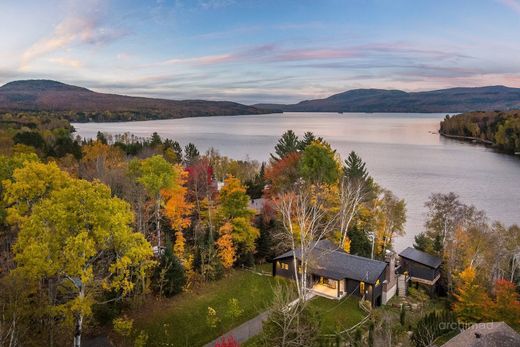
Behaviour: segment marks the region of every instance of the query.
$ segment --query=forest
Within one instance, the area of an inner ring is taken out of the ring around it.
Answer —
[[[444,135],[465,137],[469,140],[481,141],[481,142],[492,145],[502,151],[513,154],[520,151],[520,112],[517,110],[509,111],[488,111],[470,112],[452,116],[447,115],[440,125],[440,133]]]
[[[197,291],[211,283],[231,276],[233,269],[248,268],[268,262],[276,255],[320,239],[328,239],[350,254],[370,257],[373,249],[375,259],[384,259],[387,250],[393,250],[394,239],[405,234],[406,202],[376,182],[360,156],[354,152],[339,153],[324,139],[308,131],[301,138],[289,129],[281,135],[268,162],[232,159],[222,155],[215,148],[201,153],[194,143],[182,144],[154,133],[150,138],[139,138],[129,134],[113,136],[101,133],[94,139],[78,139],[67,120],[43,114],[11,113],[0,115],[0,312],[0,346],[81,345],[82,338],[98,331],[129,331],[126,313],[143,307],[155,300]],[[443,260],[440,296],[446,298],[443,314],[434,317],[439,320],[452,315],[461,322],[479,322],[499,319],[520,330],[520,305],[517,289],[520,278],[520,228],[489,221],[484,212],[462,202],[455,193],[433,193],[426,203],[425,231],[415,238],[415,248],[440,256]],[[293,294],[275,298],[273,312],[265,324],[262,337],[265,345],[283,346],[287,336],[301,345],[317,345],[317,334],[309,334],[322,323],[307,303],[300,287]],[[298,318],[283,329],[278,328],[277,319],[288,313],[282,300],[301,299],[291,312]],[[151,345],[145,330],[126,334],[123,345]],[[413,327],[416,345],[422,346],[424,325],[431,324],[432,318],[426,316]],[[216,322],[215,313],[208,308],[208,327]],[[235,301],[229,300],[232,311],[241,312]],[[457,117],[444,120],[445,132],[449,126]],[[255,208],[254,201],[263,201],[261,208]]]

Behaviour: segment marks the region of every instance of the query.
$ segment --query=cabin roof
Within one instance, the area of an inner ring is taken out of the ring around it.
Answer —
[[[340,280],[345,278],[374,284],[377,280],[386,269],[387,263],[349,254],[340,249],[334,244],[328,240],[322,240],[317,242],[311,254],[311,258],[309,265],[313,274],[333,279]],[[275,260],[293,257],[293,252],[289,251],[275,258]],[[301,249],[299,248],[294,251],[297,258],[301,260]]]
[[[442,264],[442,259],[439,257],[423,252],[411,247],[408,247],[399,254],[402,257],[416,262],[427,266],[433,268],[437,268]]]
[[[520,336],[517,332],[504,322],[491,322],[487,323],[481,323],[475,324],[460,333],[441,346],[444,347],[456,347],[460,346],[473,347],[513,347],[520,346]]]

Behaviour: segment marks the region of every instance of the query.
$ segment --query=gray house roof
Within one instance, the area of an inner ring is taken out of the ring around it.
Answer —
[[[416,262],[427,266],[433,268],[437,268],[442,264],[442,259],[439,257],[423,252],[411,247],[408,247],[399,254],[401,257],[412,260]]]
[[[333,279],[340,280],[345,278],[374,284],[385,270],[387,265],[385,262],[370,259],[349,254],[340,249],[330,241],[323,240],[318,242],[311,253],[311,257],[309,264],[312,273],[321,276]],[[275,260],[293,257],[293,252],[289,251],[275,258]],[[297,259],[301,259],[301,249],[299,248],[294,251]]]
[[[488,323],[482,323],[476,324],[458,334],[443,345],[441,347],[458,347],[462,346],[467,347],[516,347],[520,346],[520,335],[508,325],[503,322],[492,322]]]

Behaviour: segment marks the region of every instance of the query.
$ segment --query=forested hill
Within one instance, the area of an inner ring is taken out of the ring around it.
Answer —
[[[265,110],[232,102],[222,101],[187,100],[182,101],[98,93],[85,88],[65,84],[60,82],[48,80],[24,80],[11,82],[0,87],[0,112],[39,112],[43,111],[57,113],[72,121],[84,122],[89,121],[121,121],[177,118],[190,117],[253,114],[271,113],[271,110]]]
[[[399,90],[367,89],[356,89],[337,94],[324,99],[307,100],[294,104],[287,105],[273,104],[258,104],[253,106],[264,108],[279,109],[284,111],[305,112],[444,112],[451,113],[460,112],[520,109],[520,88],[511,88],[503,86],[487,86],[489,87],[465,88],[455,88],[421,92],[406,92]]]
[[[520,152],[520,110],[512,110],[510,111],[470,112],[457,115],[451,117],[447,115],[440,125],[440,131],[443,135],[455,137],[463,137],[469,140],[475,140],[491,144],[504,151],[511,153]]]

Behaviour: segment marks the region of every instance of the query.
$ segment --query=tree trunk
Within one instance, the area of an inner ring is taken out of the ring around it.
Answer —
[[[82,312],[80,310],[80,312],[76,314],[76,318],[74,336],[74,347],[80,347],[81,345],[82,326],[83,320],[84,317]],[[85,295],[85,290],[83,285],[81,285],[80,288],[79,296],[80,300],[83,300]]]
[[[160,219],[160,196],[158,196],[156,201],[156,205],[155,209],[156,209],[155,213],[156,217],[156,227],[158,243],[158,252],[160,252],[161,246],[161,238]]]

